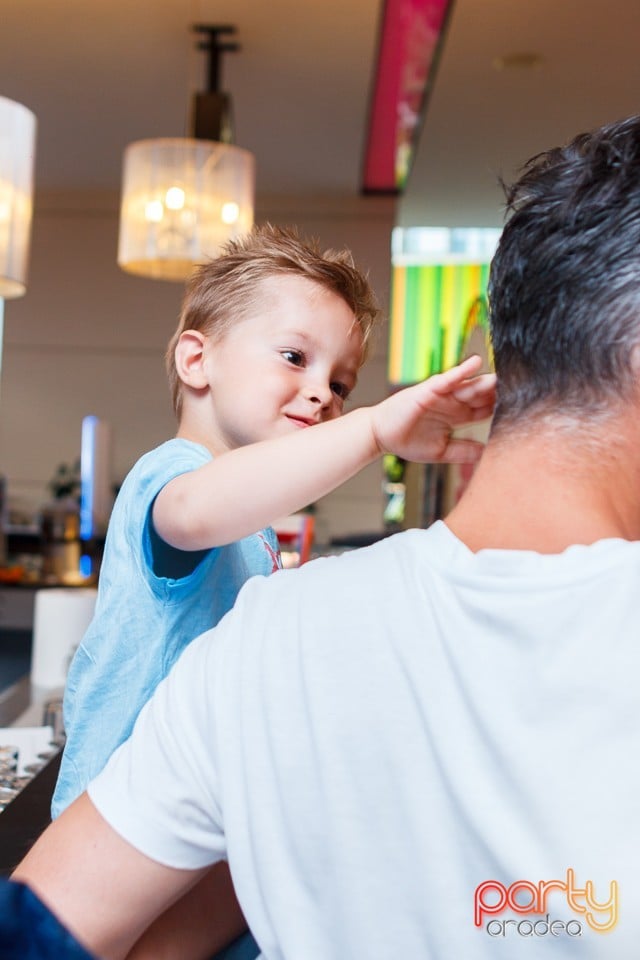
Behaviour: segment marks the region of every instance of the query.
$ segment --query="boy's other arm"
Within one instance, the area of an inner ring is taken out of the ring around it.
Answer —
[[[100,815],[87,795],[83,795],[50,825],[15,871],[12,878],[28,884],[39,897],[88,951],[107,960],[122,960],[153,920],[187,891],[206,873],[208,868],[191,871],[166,867],[148,858],[122,839]]]
[[[473,377],[482,362],[474,356],[450,370],[394,394],[375,406],[360,408],[334,420],[273,439],[245,446],[221,455],[207,465],[173,479],[160,491],[153,508],[153,523],[159,535],[169,544],[181,550],[207,549],[240,539],[328,494],[386,452],[417,462],[465,462],[478,460],[483,446],[472,439],[452,439],[451,431],[465,423],[481,420],[492,414],[495,397],[495,378],[491,375]]]

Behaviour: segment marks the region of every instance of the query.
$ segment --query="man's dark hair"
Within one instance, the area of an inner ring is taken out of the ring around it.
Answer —
[[[489,293],[492,343],[498,380],[498,399],[493,425],[508,424],[526,415],[551,411],[582,416],[604,410],[611,402],[629,396],[635,384],[634,364],[640,333],[640,117],[635,116],[576,137],[565,147],[553,149],[528,161],[519,180],[506,190],[508,219],[491,266]]]

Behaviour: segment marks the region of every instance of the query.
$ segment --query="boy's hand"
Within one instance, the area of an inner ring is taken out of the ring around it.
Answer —
[[[452,431],[463,424],[486,419],[492,414],[495,401],[495,375],[491,374],[473,377],[483,362],[475,355],[442,374],[437,374],[420,383],[402,390],[371,408],[372,424],[375,440],[381,453],[392,453],[404,459],[416,462],[473,462],[480,458],[483,446],[480,442],[469,439],[452,439]]]

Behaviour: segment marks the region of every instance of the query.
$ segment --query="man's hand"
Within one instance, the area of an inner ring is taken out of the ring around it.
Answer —
[[[453,430],[465,424],[486,419],[492,414],[495,401],[495,374],[473,376],[481,366],[481,357],[474,356],[441,374],[437,374],[420,383],[397,392],[371,409],[373,433],[380,453],[392,453],[404,459],[416,462],[474,462],[479,459],[484,445],[472,439],[452,439]]]

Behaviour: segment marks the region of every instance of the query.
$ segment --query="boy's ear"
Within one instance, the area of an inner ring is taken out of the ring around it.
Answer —
[[[183,383],[197,389],[208,387],[208,382],[204,362],[206,336],[198,331],[192,330],[186,330],[179,337],[175,350],[175,363],[178,376]]]

